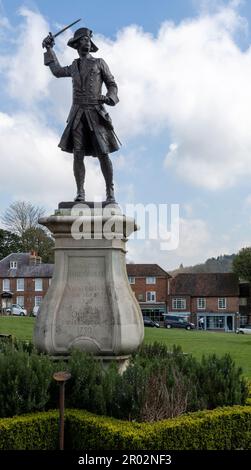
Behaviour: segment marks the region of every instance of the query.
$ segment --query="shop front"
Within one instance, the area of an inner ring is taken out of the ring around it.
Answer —
[[[197,314],[197,328],[199,329],[219,331],[230,332],[234,332],[237,327],[236,322],[237,318],[237,314],[233,313],[220,314],[216,313],[205,313],[201,314]]]
[[[164,304],[156,305],[152,306],[154,305],[148,306],[150,305],[144,305],[140,304],[141,309],[143,317],[148,317],[153,320],[156,321],[160,322],[164,321],[164,316],[166,313],[166,305]]]

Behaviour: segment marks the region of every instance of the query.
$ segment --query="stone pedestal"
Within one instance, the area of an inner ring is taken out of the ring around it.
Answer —
[[[133,219],[123,216],[119,208],[116,204],[104,207],[90,207],[87,202],[84,206],[79,205],[72,208],[61,208],[52,216],[40,219],[40,223],[46,226],[52,233],[55,239],[55,267],[52,282],[42,303],[36,322],[34,334],[34,341],[37,349],[55,356],[66,356],[71,348],[75,347],[98,356],[106,357],[108,362],[114,358],[119,357],[120,362],[137,349],[143,340],[144,331],[141,311],[128,282],[125,259],[127,236],[137,229]]]

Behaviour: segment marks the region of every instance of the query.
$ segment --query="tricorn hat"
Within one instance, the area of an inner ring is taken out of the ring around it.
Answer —
[[[69,39],[67,45],[75,49],[79,48],[78,47],[78,41],[81,37],[85,36],[89,36],[90,40],[92,36],[92,30],[91,30],[87,28],[80,28],[75,31],[73,38]],[[90,52],[94,52],[98,51],[98,47],[94,44],[92,40],[91,41],[91,47]]]

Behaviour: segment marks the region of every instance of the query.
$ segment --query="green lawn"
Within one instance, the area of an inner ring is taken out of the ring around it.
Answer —
[[[237,365],[242,367],[245,376],[251,378],[251,335],[238,335],[234,333],[224,333],[200,331],[189,331],[181,329],[172,329],[168,330],[163,328],[145,328],[145,343],[150,343],[156,341],[167,344],[170,348],[175,344],[181,346],[184,352],[193,354],[196,358],[200,358],[204,354],[215,353],[218,355],[222,355],[229,352]],[[35,319],[30,317],[3,317],[0,317],[0,333],[12,334],[16,337],[23,340],[32,340],[33,331]]]
[[[0,334],[10,334],[14,335],[17,339],[26,340],[32,340],[34,324],[35,318],[31,317],[24,317],[4,316],[0,316]]]
[[[192,330],[189,331],[181,329],[147,328],[145,328],[145,343],[150,343],[156,341],[164,343],[171,347],[175,344],[182,347],[183,352],[190,353],[198,359],[204,354],[205,355],[214,353],[220,356],[226,353],[230,353],[236,364],[242,368],[245,376],[251,379],[251,335],[239,335],[235,333],[223,333]]]

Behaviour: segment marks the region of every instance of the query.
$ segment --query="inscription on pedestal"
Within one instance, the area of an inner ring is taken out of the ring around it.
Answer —
[[[69,328],[69,334],[74,333],[74,336],[88,337],[98,339],[103,343],[106,333],[104,336],[104,328],[107,333],[107,338],[111,337],[110,333],[112,323],[107,292],[105,272],[105,257],[76,257],[70,256],[68,259],[68,275],[63,297],[61,302],[60,309],[63,314],[63,318],[64,328]],[[103,333],[101,338],[99,333],[101,324]],[[62,313],[60,317],[62,322]]]

